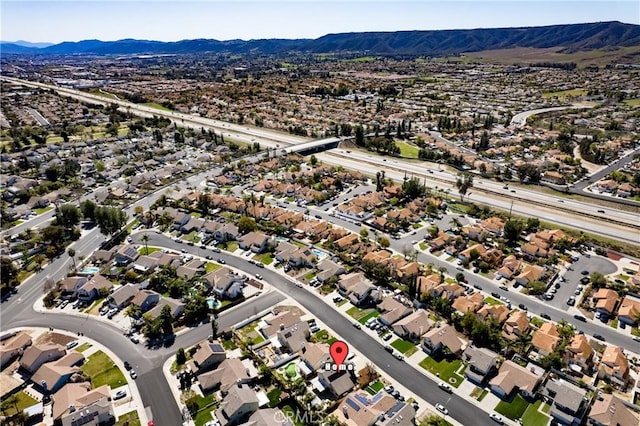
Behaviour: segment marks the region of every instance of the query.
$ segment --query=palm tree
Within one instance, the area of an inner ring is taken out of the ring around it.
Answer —
[[[146,234],[145,234],[139,239],[145,244],[146,254],[147,255],[149,254],[148,245],[149,236]]]
[[[446,267],[442,266],[438,268],[438,270],[440,274],[440,278],[441,282],[444,281],[444,274],[448,271]]]
[[[73,263],[73,267],[74,271],[76,269],[76,265],[75,256],[76,252],[75,249],[71,248],[69,248],[67,252],[71,259]]]

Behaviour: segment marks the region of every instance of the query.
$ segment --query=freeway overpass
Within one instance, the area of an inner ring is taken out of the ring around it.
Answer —
[[[342,139],[335,137],[329,137],[310,141],[293,145],[289,147],[283,148],[282,151],[288,153],[298,153],[302,155],[307,155],[318,152],[324,151],[330,149],[337,148]]]

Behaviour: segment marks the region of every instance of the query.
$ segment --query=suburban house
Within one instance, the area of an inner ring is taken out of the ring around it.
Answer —
[[[0,367],[3,367],[17,357],[23,354],[25,349],[33,343],[30,335],[22,331],[20,331],[4,338],[0,343]]]
[[[115,263],[118,265],[126,265],[136,261],[140,255],[135,245],[130,244],[126,244],[119,248],[115,253]]]
[[[22,368],[31,373],[35,373],[43,363],[55,361],[63,357],[66,353],[65,349],[61,345],[53,344],[39,344],[37,345],[33,345],[26,349],[20,359],[19,363]]]
[[[32,382],[46,391],[51,392],[55,392],[61,387],[70,379],[72,375],[82,371],[77,367],[84,362],[85,358],[80,352],[72,351],[61,358],[55,361],[42,364],[39,369],[35,372],[31,378]]]
[[[352,390],[356,383],[355,377],[348,371],[333,371],[319,370],[316,378],[312,381],[316,390],[321,392],[327,390],[337,399],[345,395]]]
[[[94,300],[100,296],[101,292],[105,291],[107,292],[113,289],[114,285],[110,280],[100,274],[96,274],[91,277],[91,279],[85,283],[78,289],[77,293],[77,297],[85,302],[89,302]]]
[[[325,284],[331,277],[341,275],[345,273],[345,269],[342,265],[332,261],[329,257],[328,257],[321,260],[317,263],[316,267],[319,271],[316,276],[317,280]]]
[[[225,394],[232,386],[236,386],[238,383],[243,384],[250,382],[252,378],[249,375],[246,367],[239,358],[227,358],[221,362],[219,366],[215,370],[198,375],[199,385],[203,392],[207,392],[214,389],[218,388]]]
[[[300,320],[300,315],[296,313],[289,311],[282,311],[270,318],[265,318],[264,320],[267,325],[262,328],[261,332],[268,338],[275,336],[277,332],[281,330],[289,327],[299,322]]]
[[[376,288],[365,276],[362,272],[355,272],[342,276],[338,283],[338,290],[340,294],[348,298],[354,305],[358,306],[367,302],[372,293]]]
[[[254,412],[249,418],[245,424],[248,426],[294,426],[294,424],[290,418],[281,410],[276,408],[261,408]]]
[[[596,311],[603,315],[607,317],[611,317],[615,310],[617,303],[619,299],[617,292],[613,290],[605,288],[599,288],[592,298],[592,302],[594,306]]]
[[[221,426],[234,426],[244,423],[251,414],[258,410],[258,399],[255,393],[251,388],[239,384],[230,388],[227,394],[224,398],[219,407],[215,412],[215,417]]]
[[[73,277],[68,277],[62,280],[58,283],[58,288],[61,293],[60,297],[63,299],[75,299],[77,296],[77,292],[81,286],[85,284],[88,280],[88,277],[72,276]]]
[[[565,352],[565,356],[570,369],[579,372],[588,372],[592,366],[594,350],[589,343],[587,337],[583,334],[575,334],[573,337]]]
[[[142,289],[144,290],[139,290],[130,303],[140,308],[143,313],[146,312],[156,305],[160,299],[161,295],[153,290]]]
[[[348,394],[342,402],[336,409],[333,414],[343,426],[361,426],[386,425],[408,426],[412,425],[415,414],[415,410],[412,405],[404,402],[399,402],[389,394],[381,391],[372,396],[362,390],[358,390]]]
[[[443,325],[439,327],[431,329],[423,336],[421,344],[423,351],[432,356],[436,355],[440,355],[448,352],[455,355],[459,355],[467,347],[468,342],[459,336],[452,325]]]
[[[598,373],[598,377],[609,382],[623,390],[626,389],[629,378],[629,362],[623,351],[620,347],[607,345],[603,353],[601,359]]]
[[[493,305],[489,304],[486,304],[479,309],[477,313],[477,317],[485,321],[489,321],[489,318],[493,318],[500,324],[504,322],[507,318],[510,312],[509,308],[502,304]]]
[[[300,321],[286,328],[283,328],[277,332],[277,338],[281,345],[288,349],[289,353],[296,353],[302,349],[310,335],[309,324],[305,321]]]
[[[475,292],[474,294],[457,297],[453,302],[452,307],[457,313],[463,314],[467,312],[471,312],[475,313],[477,311],[483,306],[484,300],[483,295],[479,292]]]
[[[525,311],[519,310],[515,310],[507,319],[504,324],[502,330],[502,336],[510,340],[514,340],[521,336],[528,334],[530,328],[530,324],[529,319]]]
[[[543,268],[536,265],[524,264],[519,275],[515,278],[517,283],[520,285],[525,286],[532,281],[540,280],[544,272]]]
[[[156,305],[146,313],[152,318],[156,318],[160,315],[164,306],[168,306],[171,310],[171,314],[173,318],[177,318],[181,316],[184,312],[185,308],[185,304],[175,299],[168,297],[161,297]]]
[[[470,344],[464,351],[462,355],[462,360],[468,363],[468,367],[465,372],[466,378],[479,386],[484,386],[489,379],[497,370],[498,358],[500,357],[494,352],[485,348],[478,348]]]
[[[425,333],[431,329],[433,323],[429,318],[429,314],[424,309],[419,309],[411,314],[395,322],[392,327],[395,334],[404,340],[413,341],[419,340],[423,335]]]
[[[197,349],[188,365],[191,372],[195,375],[201,374],[212,369],[226,359],[226,352],[218,340],[211,341],[206,339],[197,344]]]
[[[213,235],[214,238],[217,242],[222,243],[235,240],[237,239],[239,233],[238,229],[236,225],[231,223],[225,223],[222,227],[216,230]]]
[[[432,293],[435,297],[448,299],[453,300],[465,294],[465,289],[457,283],[442,283],[433,289]]]
[[[244,281],[242,277],[233,273],[229,268],[223,267],[204,276],[204,278],[213,291],[219,299],[228,299],[232,300],[242,296],[242,289],[244,286]]]
[[[140,284],[126,284],[121,286],[112,293],[108,298],[109,306],[113,308],[122,309],[128,306],[140,290]]]
[[[54,421],[59,422],[64,426],[75,426],[79,424],[86,424],[90,425],[107,424],[114,421],[114,412],[111,400],[111,390],[109,385],[104,385],[98,388],[92,390],[89,382],[82,382],[80,383],[69,383],[52,395],[53,406],[52,409],[52,414]]]
[[[618,318],[621,323],[628,325],[633,326],[637,323],[640,316],[640,299],[630,296],[625,296],[620,305],[618,309]]]
[[[639,421],[638,417],[628,408],[623,400],[612,394],[603,394],[597,398],[591,408],[588,419],[590,424],[594,426],[616,426],[637,425]]]
[[[256,231],[252,231],[245,235],[240,238],[239,243],[239,247],[244,250],[250,250],[255,253],[262,253],[268,250],[269,244],[274,238],[269,236],[261,232]]]
[[[411,314],[413,310],[394,298],[390,296],[385,298],[384,298],[378,307],[380,314],[377,319],[381,323],[388,326],[405,317]]]
[[[502,260],[502,267],[497,271],[497,275],[507,279],[510,279],[521,271],[522,263],[515,255],[511,255]]]
[[[529,398],[533,397],[535,389],[539,382],[541,377],[530,370],[517,364],[507,359],[500,367],[497,376],[492,379],[489,383],[491,391],[503,399],[509,400],[516,390],[525,397]]]
[[[582,422],[582,418],[586,412],[586,390],[564,380],[555,380],[549,379],[544,386],[541,387],[539,393],[551,407],[549,413],[552,418],[556,420],[559,424],[573,426],[579,426]]]
[[[331,362],[331,358],[328,344],[322,343],[305,342],[300,350],[300,354],[301,362],[305,363],[309,372],[314,372],[322,368],[327,362]]]
[[[533,333],[531,344],[538,354],[544,356],[552,353],[560,342],[560,337],[556,324],[549,322],[545,322],[540,328]]]

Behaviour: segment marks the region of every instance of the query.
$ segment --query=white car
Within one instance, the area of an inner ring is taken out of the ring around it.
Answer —
[[[438,385],[441,389],[449,393],[452,393],[452,387],[448,384],[444,382],[440,382]]]
[[[443,406],[442,404],[438,403],[435,406],[436,409],[440,412],[445,415],[448,415],[448,409]]]
[[[490,418],[499,424],[503,424],[503,422],[504,422],[502,417],[494,413],[489,414]]]

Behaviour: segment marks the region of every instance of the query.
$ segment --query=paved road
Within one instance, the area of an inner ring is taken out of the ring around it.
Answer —
[[[526,123],[527,119],[531,116],[538,114],[555,111],[560,111],[566,109],[582,109],[591,108],[591,105],[579,104],[575,104],[570,106],[565,106],[544,108],[526,111],[516,114],[512,119],[510,123],[512,126],[519,127],[523,127]]]

